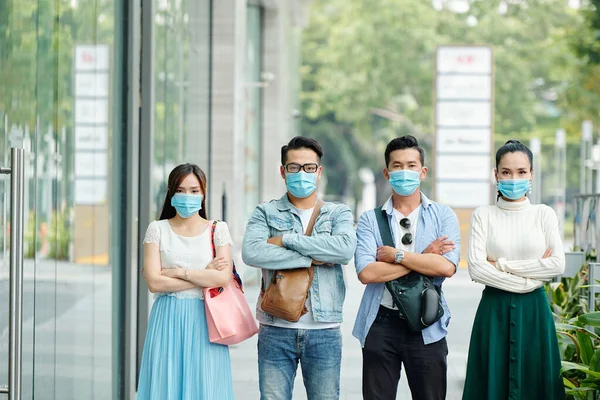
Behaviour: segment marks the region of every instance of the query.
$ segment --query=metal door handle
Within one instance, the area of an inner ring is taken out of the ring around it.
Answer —
[[[10,270],[9,274],[10,286],[9,317],[9,387],[0,387],[0,393],[7,393],[9,400],[21,400],[22,354],[22,318],[23,280],[23,258],[24,194],[24,168],[25,150],[21,148],[11,148],[11,168],[0,168],[0,174],[11,174],[11,179],[10,234]]]

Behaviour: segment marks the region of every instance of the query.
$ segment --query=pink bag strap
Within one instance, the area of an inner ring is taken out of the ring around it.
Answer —
[[[219,222],[218,220],[214,220],[213,222],[212,220],[211,233],[211,243],[213,255],[213,258],[216,258],[216,247],[214,239],[217,223]],[[232,259],[233,269],[233,277],[236,281],[240,287],[240,288],[243,292],[243,286],[241,278],[237,272],[236,269],[235,265]]]

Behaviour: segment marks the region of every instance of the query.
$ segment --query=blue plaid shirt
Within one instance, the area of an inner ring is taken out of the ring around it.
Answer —
[[[460,252],[460,231],[457,217],[450,207],[436,203],[428,199],[425,195],[421,193],[421,209],[415,237],[415,253],[421,253],[435,240],[441,236],[446,236],[455,243],[455,249],[442,255],[458,267]],[[359,219],[357,231],[357,246],[355,254],[355,267],[358,275],[368,264],[376,261],[376,254],[377,248],[383,245],[374,210],[370,210],[363,213]],[[370,328],[376,318],[385,288],[385,283],[373,283],[366,286],[352,334],[358,338],[363,348]],[[442,292],[442,303],[444,311],[442,318],[433,325],[422,331],[424,344],[435,343],[445,337],[451,316],[445,297]],[[391,227],[393,209],[390,198],[386,204],[385,208]],[[433,280],[436,285],[441,286],[445,278],[437,277]],[[395,232],[392,228],[392,235],[394,238]]]

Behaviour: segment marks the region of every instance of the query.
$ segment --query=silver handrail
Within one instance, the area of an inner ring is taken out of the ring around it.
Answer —
[[[9,400],[21,400],[22,354],[22,318],[23,282],[23,252],[24,202],[24,170],[25,150],[21,148],[11,148],[11,168],[0,168],[0,174],[11,174],[10,239],[10,267],[9,278],[10,282],[9,317],[9,349],[8,388],[4,387],[0,388],[0,393],[8,393]]]

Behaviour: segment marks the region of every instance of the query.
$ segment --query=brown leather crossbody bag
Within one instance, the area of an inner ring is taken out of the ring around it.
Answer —
[[[307,313],[306,302],[310,288],[312,284],[314,273],[314,267],[312,264],[310,267],[275,271],[272,280],[262,294],[261,309],[272,316],[292,322],[297,322],[301,316]],[[305,233],[306,236],[311,236],[317,218],[324,203],[322,200],[318,200],[313,212]]]

